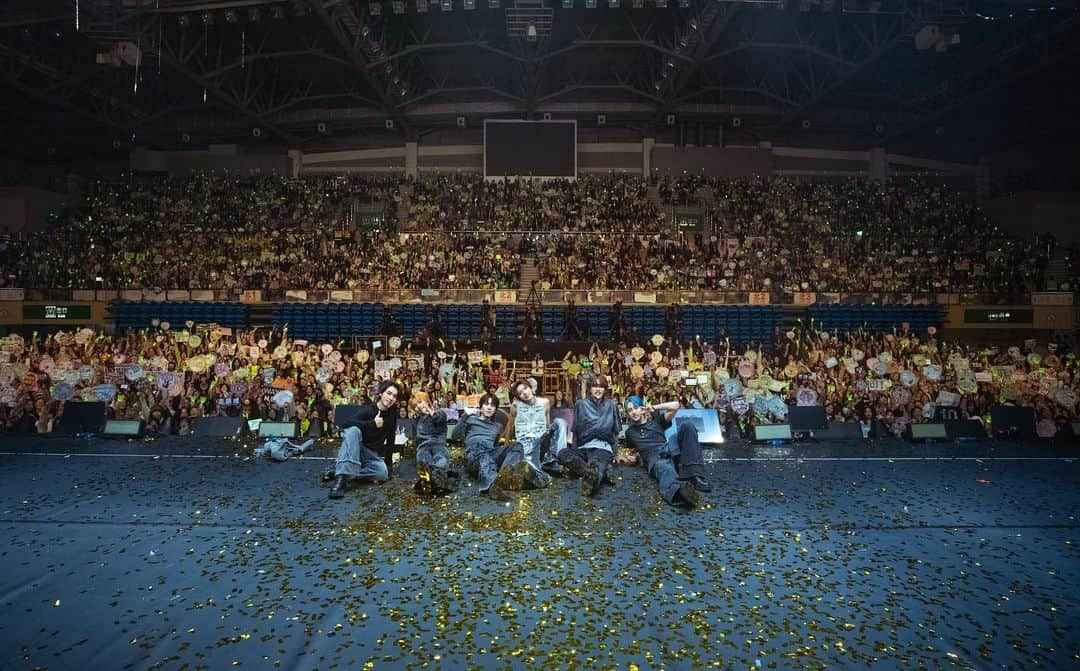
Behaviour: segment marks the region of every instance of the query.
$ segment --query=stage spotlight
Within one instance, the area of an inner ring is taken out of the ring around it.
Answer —
[[[202,22],[206,25],[213,25],[213,14],[209,12],[203,12],[201,15]]]
[[[463,6],[465,10],[470,10],[470,11],[475,9],[475,0],[463,0]]]
[[[261,18],[261,11],[257,8],[250,8],[247,14],[249,22],[258,22]]]
[[[596,0],[585,0],[585,5],[587,9],[595,9],[597,5],[597,4]]]
[[[225,12],[225,17],[226,23],[231,24],[235,24],[238,20],[238,16],[235,10],[229,10]]]
[[[396,15],[400,15],[405,13],[405,5],[404,0],[394,0],[391,4],[393,13]]]
[[[186,15],[180,15],[178,19],[178,23],[181,28],[188,28],[190,25],[190,16]]]
[[[573,0],[562,0],[562,7],[565,9],[572,9],[573,7]]]
[[[612,9],[618,9],[620,4],[620,0],[608,0],[609,8]]]

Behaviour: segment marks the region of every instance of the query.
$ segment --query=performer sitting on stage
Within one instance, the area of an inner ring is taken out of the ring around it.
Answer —
[[[329,495],[333,499],[342,498],[351,480],[364,481],[386,481],[389,477],[389,470],[384,459],[390,458],[393,450],[399,412],[397,402],[400,389],[395,381],[385,380],[378,385],[376,402],[361,406],[354,420],[343,425],[343,436],[336,463],[333,482]]]
[[[501,501],[506,499],[506,491],[545,487],[550,481],[550,476],[533,468],[525,458],[521,444],[507,442],[499,446],[499,437],[504,428],[495,417],[500,403],[493,394],[485,394],[480,400],[478,413],[466,409],[467,416],[457,423],[452,434],[453,440],[464,440],[466,448],[465,460],[467,470],[479,480],[480,492],[487,495],[494,500]]]
[[[676,401],[651,406],[646,404],[639,396],[631,396],[626,401],[626,408],[630,424],[626,431],[627,443],[640,457],[649,474],[657,480],[662,497],[670,504],[698,507],[700,503],[700,492],[711,492],[711,486],[702,475],[702,458],[696,430],[689,422],[679,425],[676,435],[669,440],[664,435],[680,406]]]
[[[447,437],[447,416],[443,410],[434,408],[426,392],[419,391],[413,393],[409,401],[410,405],[420,416],[417,420],[415,442],[416,447],[417,491],[426,494],[443,494],[458,490],[460,482],[459,473],[450,469],[450,458],[446,447]]]

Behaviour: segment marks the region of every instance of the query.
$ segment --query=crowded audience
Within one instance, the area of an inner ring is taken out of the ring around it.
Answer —
[[[686,177],[649,182],[626,175],[584,176],[577,180],[489,182],[476,175],[457,174],[406,180],[395,178],[263,178],[248,180],[203,175],[188,178],[136,177],[97,184],[83,202],[63,215],[49,230],[28,239],[11,237],[0,246],[4,287],[55,289],[259,289],[275,293],[290,289],[519,289],[521,264],[533,260],[542,286],[549,289],[711,290],[772,292],[979,293],[1013,295],[1043,288],[1053,239],[1015,240],[990,224],[968,199],[935,182],[906,179],[883,182],[855,179],[803,183],[781,178],[738,180]],[[710,211],[713,228],[707,233],[683,234],[671,231],[670,212],[652,201],[654,187],[661,203],[698,205]],[[358,221],[358,206],[382,208],[380,216]],[[1058,289],[1076,286],[1072,273]]]
[[[608,376],[616,401],[635,395],[656,403],[679,399],[687,407],[716,408],[728,430],[748,435],[754,424],[783,422],[792,405],[822,405],[830,421],[860,423],[865,437],[900,435],[908,424],[944,418],[974,419],[987,425],[991,405],[1003,404],[1034,408],[1040,436],[1052,436],[1067,422],[1079,419],[1080,363],[1074,353],[1051,343],[1027,341],[1010,346],[984,347],[943,340],[931,332],[825,333],[810,326],[779,334],[775,342],[759,344],[708,343],[699,339],[684,347],[653,338],[603,347],[597,342],[587,355],[568,354],[560,361],[504,361],[480,350],[474,342],[441,341],[427,348],[391,340],[389,351],[343,351],[340,343],[313,343],[289,337],[287,329],[236,331],[192,324],[166,331],[158,328],[111,336],[85,329],[25,340],[15,334],[0,340],[0,425],[6,432],[49,432],[63,412],[65,402],[75,400],[105,401],[110,418],[143,420],[148,434],[187,434],[198,417],[230,415],[247,419],[296,420],[303,435],[324,435],[333,431],[332,418],[335,405],[367,403],[380,379],[397,379],[407,392],[400,400],[405,417],[409,392],[425,391],[435,406],[459,411],[477,395],[489,392],[508,404],[514,381],[531,378],[556,409],[569,407],[582,394],[581,381],[592,372]]]

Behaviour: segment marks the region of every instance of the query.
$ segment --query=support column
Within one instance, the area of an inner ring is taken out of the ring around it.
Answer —
[[[407,178],[416,178],[418,170],[417,168],[418,160],[418,142],[406,142],[405,147],[405,174]]]
[[[652,151],[656,143],[655,138],[647,137],[642,140],[642,175],[644,179],[649,179],[652,173],[651,158]]]
[[[296,149],[291,149],[287,152],[291,162],[291,167],[292,177],[296,178],[299,176],[302,163],[302,150]]]
[[[869,171],[871,179],[880,180],[884,180],[888,178],[888,165],[887,156],[884,148],[880,147],[875,147],[870,150],[869,157]]]

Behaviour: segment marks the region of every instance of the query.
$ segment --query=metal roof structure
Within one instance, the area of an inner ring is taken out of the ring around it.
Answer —
[[[63,148],[83,152],[125,151],[136,145],[170,149],[239,142],[305,148],[352,142],[398,143],[444,129],[476,127],[483,118],[575,118],[581,127],[598,127],[704,145],[734,135],[760,140],[808,142],[816,135],[843,136],[867,143],[949,143],[955,150],[974,154],[1020,133],[1068,131],[1078,112],[1074,81],[1080,61],[1080,13],[1075,2],[1042,0],[6,0],[0,8],[0,113],[5,151],[26,157]]]

